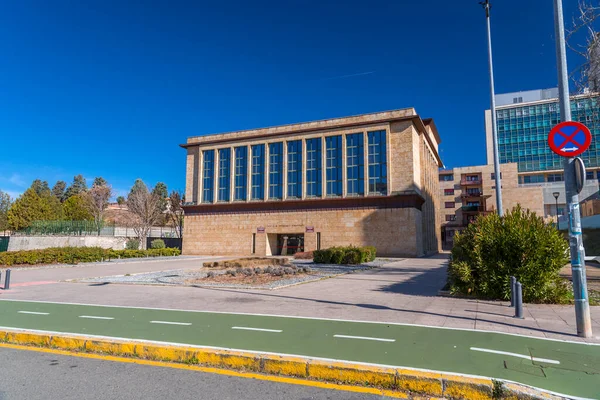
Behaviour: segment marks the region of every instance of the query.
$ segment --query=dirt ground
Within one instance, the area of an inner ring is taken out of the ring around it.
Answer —
[[[261,274],[249,276],[241,275],[233,276],[225,274],[214,276],[216,277],[209,277],[187,280],[186,283],[192,285],[196,284],[215,283],[244,284],[242,285],[261,285],[287,279],[289,279],[294,276],[305,276],[305,273],[299,273],[295,275],[274,276],[269,274]]]

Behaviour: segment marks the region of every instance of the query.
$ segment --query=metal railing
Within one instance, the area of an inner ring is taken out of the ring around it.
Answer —
[[[135,229],[131,227],[116,226],[115,224],[101,224],[100,230],[93,221],[33,221],[30,226],[19,231],[13,232],[13,236],[95,236],[118,237],[137,237]],[[149,237],[172,238],[176,238],[179,236],[176,227],[152,227],[148,234]]]

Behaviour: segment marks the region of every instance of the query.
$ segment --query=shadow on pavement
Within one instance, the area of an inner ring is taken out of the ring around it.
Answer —
[[[423,269],[415,271],[421,273],[409,279],[391,284],[392,285],[383,286],[376,291],[418,296],[437,296],[439,290],[443,288],[446,283],[447,269],[446,265],[435,269]],[[385,273],[389,273],[389,269],[385,268]]]
[[[383,305],[359,303],[351,303],[338,301],[326,300],[298,297],[265,293],[247,292],[240,292],[239,290],[201,287],[195,286],[198,289],[247,295],[296,300],[305,301],[323,304],[347,306],[352,306],[369,309],[386,310],[404,313],[410,313],[438,317],[445,317],[459,320],[474,321],[511,327],[524,328],[533,331],[570,336],[576,336],[575,334],[568,332],[553,331],[533,326],[526,326],[493,320],[482,319],[476,316],[472,317],[445,314],[426,311],[421,311],[405,309],[395,308]],[[538,337],[531,337],[533,338],[541,339]],[[481,332],[485,332],[483,329]]]

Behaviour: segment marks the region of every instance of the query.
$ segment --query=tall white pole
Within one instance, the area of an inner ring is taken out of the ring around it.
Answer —
[[[564,160],[564,171],[567,207],[568,207],[568,224],[572,274],[575,303],[577,332],[579,336],[588,338],[592,336],[591,319],[590,314],[586,279],[585,262],[585,252],[583,246],[578,193],[576,185],[575,164],[575,159],[571,157]],[[562,121],[571,121],[571,114],[564,29],[562,0],[554,0],[554,12],[558,76],[559,86],[559,100],[561,117]]]
[[[497,127],[496,108],[495,95],[494,80],[491,37],[490,12],[491,5],[488,0],[484,2],[481,2],[486,12],[486,13],[488,48],[488,58],[489,66],[490,84],[491,112],[492,132],[494,163],[495,186],[496,190],[496,204],[499,216],[502,216],[504,211],[503,209],[502,202],[501,174],[500,168],[498,146]]]

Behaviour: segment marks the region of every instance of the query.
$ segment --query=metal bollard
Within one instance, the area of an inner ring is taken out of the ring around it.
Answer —
[[[515,299],[515,318],[523,319],[523,312],[522,293],[522,286],[520,282],[516,282]]]
[[[515,288],[517,280],[516,279],[514,276],[511,276],[510,279],[511,289],[510,306],[513,307],[515,306]]]
[[[9,269],[6,270],[5,279],[4,290],[8,290],[10,286],[10,282],[11,270]]]

